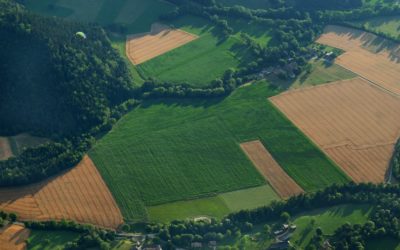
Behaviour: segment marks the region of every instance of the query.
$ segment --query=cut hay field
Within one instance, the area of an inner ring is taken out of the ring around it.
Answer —
[[[177,48],[198,38],[197,36],[181,30],[177,29],[173,29],[168,26],[156,23],[151,26],[151,32],[147,33],[142,33],[134,35],[128,36],[127,41],[126,49],[126,53],[131,62],[135,65],[137,65],[168,52],[169,51]]]
[[[204,86],[209,85],[211,81],[222,76],[225,71],[230,68],[236,68],[251,61],[251,59],[241,45],[240,39],[236,36],[232,36],[225,40],[221,40],[220,31],[205,20],[190,16],[186,16],[170,24],[174,27],[198,36],[199,38],[185,45],[139,65],[138,68],[143,76],[154,77],[164,82],[181,83],[186,82],[195,86]]]
[[[20,225],[12,224],[13,225],[8,225],[1,228],[0,229],[0,249],[3,250],[24,250],[26,249],[26,245],[25,241],[29,238],[30,230],[26,229],[25,227]]]
[[[149,220],[147,207],[180,200],[199,198],[225,192],[263,185],[265,181],[239,147],[239,143],[252,140],[261,140],[282,168],[306,191],[316,190],[334,183],[343,183],[348,181],[347,177],[293,125],[267,101],[267,97],[277,94],[279,92],[263,82],[239,89],[225,99],[202,100],[169,100],[147,101],[121,119],[109,134],[99,140],[90,154],[117,201],[125,217],[131,220]]]
[[[305,191],[291,178],[287,174],[279,165],[267,150],[261,142],[257,140],[258,141],[245,142],[240,145],[242,149],[253,163],[257,169],[274,189],[281,198],[286,198],[300,194]]]
[[[397,80],[400,79],[400,45],[389,42],[377,37],[372,34],[353,29],[337,26],[328,26],[325,30],[324,34],[316,41],[319,43],[324,44],[342,49],[347,52],[337,58],[336,63],[345,68],[365,78],[384,89],[393,93],[396,95],[400,95],[400,82]]]
[[[63,174],[46,181],[40,183],[27,186],[12,188],[0,188],[0,209],[9,212],[16,212],[21,220],[56,220],[67,219],[76,221],[82,223],[89,223],[103,227],[110,228],[115,228],[122,224],[122,216],[112,196],[93,163],[89,157],[85,157],[79,165]]]
[[[393,151],[394,145],[400,134],[400,99],[384,91],[367,81],[360,78],[347,80],[305,89],[286,92],[270,99],[283,113],[319,146],[356,182],[368,182],[379,183],[384,181],[386,176]]]

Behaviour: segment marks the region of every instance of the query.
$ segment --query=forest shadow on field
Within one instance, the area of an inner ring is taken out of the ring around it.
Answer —
[[[387,52],[390,60],[396,63],[400,63],[400,44],[382,37],[377,36],[377,35],[353,28],[345,28],[345,30],[329,30],[339,36],[348,36],[352,39],[361,41],[363,47],[368,50],[374,53]]]

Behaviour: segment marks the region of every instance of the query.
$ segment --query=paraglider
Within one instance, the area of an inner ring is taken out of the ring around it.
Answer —
[[[80,31],[75,34],[78,38],[79,37],[83,39],[86,39],[87,37],[85,33]]]

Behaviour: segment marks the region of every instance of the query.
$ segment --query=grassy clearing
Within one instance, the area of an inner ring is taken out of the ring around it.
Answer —
[[[154,77],[162,81],[176,83],[180,83],[187,82],[196,86],[203,86],[207,85],[213,80],[222,76],[225,71],[230,68],[236,68],[242,64],[249,62],[251,60],[240,44],[240,39],[236,36],[232,36],[225,40],[221,40],[217,29],[205,20],[198,18],[187,16],[171,24],[172,26],[200,36],[199,38],[185,45],[139,65],[138,68],[142,71],[143,75]]]
[[[32,230],[30,236],[28,240],[28,250],[63,250],[67,242],[72,241],[78,238],[80,234],[66,231],[58,231]]]
[[[239,19],[228,19],[230,27],[232,27],[235,33],[235,35],[239,37],[241,33],[244,33],[248,35],[252,38],[259,44],[264,47],[268,45],[268,44],[272,39],[272,33],[271,29],[265,26],[255,22],[251,21],[250,22],[241,20]]]
[[[327,64],[320,60],[318,61],[311,62],[312,67],[310,73],[304,72],[295,80],[293,84],[291,84],[291,88],[297,88],[309,86],[313,86],[326,83],[333,82],[341,80],[350,79],[356,77],[357,75],[350,71],[338,65],[334,64]]]
[[[293,218],[293,222],[297,227],[297,228],[292,237],[291,242],[296,244],[298,246],[304,248],[309,242],[314,234],[316,229],[319,227],[322,229],[323,233],[329,235],[333,234],[336,229],[345,223],[348,222],[352,224],[362,224],[366,222],[370,214],[373,210],[373,207],[366,205],[339,205],[341,206],[336,206],[326,209],[317,210],[313,211],[297,216]]]
[[[246,209],[250,209],[259,207],[270,204],[274,200],[278,200],[279,198],[269,185],[263,185],[263,186],[224,193],[211,197],[185,201],[181,201],[164,204],[156,206],[148,207],[148,211],[150,220],[153,221],[169,222],[175,219],[179,219],[194,218],[200,216],[204,216],[217,218],[221,218],[232,212]]]
[[[392,36],[397,37],[399,36],[400,28],[400,16],[390,16],[388,17],[379,17],[366,20],[362,21],[354,22],[356,24],[360,25],[365,25],[366,28],[370,30],[381,32],[385,33]]]
[[[252,0],[217,0],[217,2],[219,2],[227,6],[232,6],[239,5],[244,6],[248,8],[257,9],[268,8],[269,6],[269,5],[268,1]]]
[[[268,185],[252,188],[235,191],[221,194],[219,196],[225,203],[231,212],[239,211],[246,209],[251,209],[263,206],[268,205],[274,200],[279,200],[279,198],[273,189]]]
[[[148,218],[145,206],[157,205],[173,201],[198,198],[204,196],[258,186],[266,183],[239,147],[239,142],[260,139],[279,163],[298,184],[307,191],[316,190],[330,184],[348,182],[346,176],[265,98],[279,93],[264,82],[256,84],[236,90],[232,95],[224,99],[202,100],[168,100],[148,101],[121,119],[110,133],[98,142],[90,154],[115,197],[125,217],[132,220],[143,220]]]

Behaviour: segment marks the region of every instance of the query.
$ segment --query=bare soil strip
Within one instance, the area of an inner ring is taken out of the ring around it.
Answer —
[[[59,220],[64,219],[73,220],[82,223],[88,223],[102,227],[109,228],[116,228],[124,222],[120,211],[115,201],[92,161],[88,156],[85,156],[81,163],[74,168],[61,175],[44,182],[23,187],[13,188],[0,188],[0,210],[11,212],[16,212],[22,220]]]
[[[341,66],[357,74],[388,91],[400,97],[400,45],[394,43],[378,37],[372,34],[358,30],[339,26],[327,26],[324,33],[317,41],[319,43],[342,49],[347,52],[337,58],[336,63]]]
[[[0,160],[6,160],[11,157],[13,156],[11,148],[9,142],[8,138],[4,137],[0,137]]]
[[[151,32],[132,35],[127,37],[126,48],[126,53],[131,62],[135,65],[140,64],[165,53],[176,48],[177,48],[198,38],[198,36],[189,33],[178,29],[173,29],[168,26],[156,23],[152,25]]]
[[[0,229],[0,249],[3,250],[25,250],[26,248],[26,241],[29,237],[30,231],[23,226],[21,225],[13,224],[4,227]]]
[[[287,174],[278,164],[260,141],[250,141],[252,142],[247,142],[240,145],[242,149],[253,163],[258,170],[271,185],[281,198],[287,198],[291,196],[297,195],[304,192],[302,188],[290,177]]]
[[[289,91],[269,99],[276,106],[299,128],[312,140],[356,182],[371,182],[376,183],[383,182],[386,176],[396,140],[400,135],[400,99],[382,90],[364,79],[357,78],[305,89]]]

